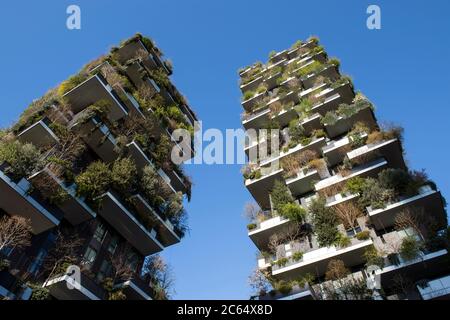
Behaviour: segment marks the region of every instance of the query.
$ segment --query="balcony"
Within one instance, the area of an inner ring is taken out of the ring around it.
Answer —
[[[137,58],[139,51],[147,52],[148,56],[141,61],[147,68],[152,69],[159,67],[163,68],[170,76],[170,70],[167,69],[165,65],[161,60],[158,54],[152,49],[148,50],[144,45],[141,40],[137,39],[136,41],[132,41],[121,47],[116,52],[118,59],[121,64],[125,64],[128,61]]]
[[[378,231],[395,225],[395,221],[397,214],[410,207],[417,208],[423,208],[426,214],[434,217],[436,226],[442,228],[446,226],[446,222],[445,220],[446,214],[440,191],[433,190],[430,186],[427,185],[420,188],[418,195],[403,199],[394,203],[388,203],[385,208],[377,209],[367,208],[368,213],[371,220]]]
[[[373,245],[373,240],[360,241],[355,238],[353,238],[350,245],[345,248],[339,248],[334,246],[330,247],[324,247],[304,253],[302,259],[297,262],[289,259],[289,263],[284,266],[272,265],[272,275],[279,280],[286,280],[288,281],[296,279],[302,274],[309,273],[319,276],[325,275],[329,261],[333,259],[337,259],[342,260],[347,267],[351,267],[365,263],[364,253],[367,248]]]
[[[33,184],[36,183],[44,184],[52,187],[55,193],[61,192],[67,194],[67,198],[61,203],[56,204],[64,214],[64,218],[69,221],[72,225],[76,225],[96,217],[96,213],[87,205],[83,198],[77,197],[76,192],[77,188],[75,184],[67,185],[62,181],[47,167],[31,176],[28,180]]]
[[[400,275],[405,278],[407,278],[412,282],[416,282],[428,278],[438,277],[443,274],[448,273],[448,253],[445,249],[439,251],[423,254],[416,259],[408,261],[404,261],[398,256],[398,261],[392,262],[388,261],[385,264],[384,268],[376,270],[374,274],[375,280],[383,289],[387,289],[392,288],[395,284],[395,277]]]
[[[314,113],[300,122],[299,125],[303,127],[305,134],[311,134],[314,130],[318,130],[322,128],[321,122],[320,121],[321,117],[319,113]]]
[[[304,88],[309,89],[307,88],[312,88],[317,77],[320,76],[331,79],[332,81],[337,80],[340,76],[338,70],[335,66],[326,66],[325,68],[317,72],[312,73],[306,76],[301,79],[303,84]],[[304,65],[307,66],[308,64]]]
[[[127,145],[128,151],[129,156],[133,159],[139,172],[141,172],[146,166],[150,166],[156,169],[152,161],[148,157],[136,141],[133,141]],[[173,171],[166,173],[163,169],[158,169],[157,171],[160,177],[167,183],[169,187],[174,193],[179,191],[185,193],[187,189],[186,185],[184,183],[182,178]]]
[[[163,220],[162,216],[156,212],[154,208],[139,194],[132,197],[131,200],[134,204],[137,211],[141,216],[149,216],[154,224],[154,228],[155,228],[159,238],[160,243],[166,247],[173,245],[181,241],[180,237],[176,233],[172,224],[168,219]]]
[[[248,234],[251,240],[253,241],[257,248],[263,251],[267,249],[268,247],[269,240],[272,235],[281,233],[288,229],[291,224],[291,220],[278,216],[274,216],[268,219],[257,223],[257,227],[254,229],[249,231]]]
[[[155,229],[148,230],[120,201],[117,196],[110,191],[99,198],[101,202],[101,207],[98,213],[101,216],[111,225],[134,247],[142,254],[146,256],[162,251],[164,247],[157,238],[157,233]]]
[[[127,300],[152,300],[153,291],[151,287],[142,279],[135,277],[115,286],[116,288],[120,288],[127,298]]]
[[[450,297],[450,276],[446,276],[430,281],[428,281],[425,286],[416,285],[416,286],[423,300],[435,300],[433,299],[439,300],[443,299],[448,300]]]
[[[103,288],[83,273],[81,272],[79,282],[76,281],[75,277],[66,274],[60,275],[50,280],[46,281],[43,285],[43,287],[48,289],[51,295],[58,300],[102,300],[106,298],[106,294]]]
[[[319,172],[317,170],[305,168],[298,171],[295,176],[290,178],[286,179],[286,184],[295,198],[301,195],[314,190],[314,182],[321,179]]]
[[[289,293],[285,294],[278,292],[272,293],[274,294],[269,293],[263,296],[258,297],[258,300],[262,301],[279,300],[316,300],[315,295],[313,289],[308,286],[308,285],[304,287],[300,287],[296,284]]]
[[[254,91],[263,83],[264,79],[265,78],[261,75],[254,79],[240,86],[241,92],[243,93],[247,91]]]
[[[326,157],[328,164],[332,167],[342,162],[345,156],[347,151],[351,148],[351,139],[347,136],[338,140],[328,142],[328,144],[322,148],[323,155]]]
[[[269,195],[273,188],[275,181],[283,181],[283,168],[267,168],[265,169],[261,169],[262,177],[258,179],[254,179],[252,180],[248,179],[244,182],[247,188],[254,198],[258,203],[262,209],[270,209],[270,204]]]
[[[23,131],[18,135],[18,140],[24,143],[30,143],[39,148],[44,147],[55,145],[59,142],[59,139],[50,128],[50,122],[48,118],[44,118],[29,127]]]
[[[337,109],[339,105],[343,103],[347,104],[351,104],[355,96],[353,89],[350,83],[345,83],[336,88],[330,87],[326,88],[316,95],[316,98],[324,100],[320,103],[312,107],[312,112],[316,112],[324,116],[327,112],[332,111]]]
[[[67,100],[73,113],[76,115],[88,107],[100,101],[107,101],[109,105],[107,115],[108,118],[112,123],[128,115],[128,110],[124,104],[120,100],[119,96],[100,74],[96,74],[68,92],[64,96]]]
[[[269,60],[271,64],[275,64],[287,58],[288,58],[288,52],[287,50],[283,50],[283,51],[278,52],[269,59]]]
[[[335,185],[344,183],[348,180],[354,177],[373,177],[377,175],[381,171],[387,167],[387,161],[383,159],[379,159],[372,162],[358,167],[353,169],[350,174],[346,176],[342,176],[341,174],[337,174],[323,180],[322,180],[315,184],[316,192],[332,186]]]
[[[360,163],[364,162],[364,159],[369,159],[379,157],[383,157],[388,163],[390,167],[395,168],[406,170],[406,166],[404,162],[402,148],[399,139],[393,139],[386,141],[382,141],[366,145],[348,152],[347,155],[348,159],[354,163]]]
[[[247,112],[251,112],[255,107],[256,106],[263,101],[264,96],[268,93],[266,92],[262,92],[260,93],[256,93],[255,95],[248,99],[243,101],[241,103],[243,107]]]
[[[313,141],[307,145],[303,145],[299,144],[293,148],[290,149],[286,151],[287,152],[281,151],[278,155],[270,156],[270,157],[266,159],[262,159],[260,163],[260,166],[267,166],[273,162],[277,160],[282,160],[285,156],[292,155],[302,152],[306,150],[310,150],[315,151],[320,154],[320,152],[322,148],[326,143],[326,142],[325,138],[316,138],[318,139],[313,139]]]
[[[354,125],[358,122],[362,122],[371,130],[375,130],[377,126],[376,120],[373,112],[371,108],[366,107],[348,118],[339,117],[335,124],[326,124],[325,127],[328,136],[332,139],[345,133],[351,130]]]
[[[107,126],[96,117],[91,118],[87,120],[83,120],[83,112],[77,115],[76,115],[69,126],[69,128],[80,133],[83,139],[94,152],[105,162],[110,163],[116,160],[119,155],[116,148],[117,142]]]
[[[10,215],[17,215],[30,220],[33,234],[39,234],[58,226],[62,218],[62,214],[52,206],[51,206],[41,199],[34,193],[30,193],[31,189],[31,184],[27,179],[23,178],[19,181],[14,181],[5,173],[6,165],[0,165],[0,208],[2,209]]]

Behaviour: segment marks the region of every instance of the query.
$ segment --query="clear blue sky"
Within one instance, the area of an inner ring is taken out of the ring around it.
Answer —
[[[265,60],[270,51],[287,48],[298,39],[304,39],[313,34],[318,35],[330,55],[341,58],[343,71],[352,76],[357,88],[362,91],[376,104],[378,120],[391,120],[404,126],[408,162],[412,168],[424,168],[450,200],[450,186],[448,170],[449,153],[450,49],[449,37],[450,27],[450,2],[446,0],[424,1],[299,1],[233,1],[229,0],[151,1],[146,0],[108,1],[104,0],[66,1],[15,1],[1,1],[0,8],[1,57],[0,62],[0,127],[11,124],[32,99],[39,97],[47,90],[77,71],[83,64],[107,51],[109,47],[137,32],[151,36],[174,63],[174,82],[188,98],[207,128],[240,128],[240,93],[238,89],[237,69],[258,60]],[[246,235],[246,223],[241,215],[243,204],[251,198],[244,186],[239,166],[188,166],[188,171],[194,178],[193,200],[187,207],[190,214],[191,233],[182,243],[167,249],[164,255],[172,264],[176,277],[176,298],[192,299],[249,298],[247,278],[254,266],[256,249]],[[82,11],[82,31],[70,31],[65,28],[66,8],[70,4],[79,4]],[[379,4],[382,10],[382,30],[372,32],[366,28],[366,9],[369,4]]]

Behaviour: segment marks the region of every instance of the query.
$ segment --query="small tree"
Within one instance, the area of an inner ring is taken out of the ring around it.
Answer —
[[[278,180],[274,182],[274,188],[273,188],[271,193],[270,193],[273,206],[273,209],[277,210],[277,211],[281,209],[283,205],[293,202],[293,198],[290,192],[290,191],[286,185]]]
[[[341,260],[332,260],[328,263],[327,270],[325,276],[326,280],[329,280],[334,281],[342,279],[346,277],[350,272],[345,266],[344,262]]]
[[[77,263],[79,259],[80,255],[80,248],[85,240],[80,237],[78,233],[72,231],[64,230],[57,230],[55,244],[45,259],[43,264],[44,272],[48,272],[47,280],[51,279],[55,275],[65,272],[68,266]]]
[[[158,300],[165,300],[169,299],[174,292],[174,278],[173,273],[170,267],[164,260],[161,256],[157,255],[149,256],[145,260],[142,270],[143,275],[148,279],[150,284],[155,290],[155,298]]]
[[[255,294],[255,295],[262,296],[266,294],[271,288],[272,287],[267,277],[259,268],[255,268],[252,272],[252,273],[249,277],[248,281],[250,286]]]
[[[22,217],[16,216],[9,217],[4,215],[0,220],[0,252],[4,249],[21,249],[30,246],[31,242],[31,233],[32,231],[30,221]]]
[[[315,233],[320,246],[330,246],[334,244],[338,238],[339,232],[337,228],[338,223],[338,219],[334,211],[330,208],[325,206],[325,198],[320,198],[316,200],[313,200],[310,206],[309,205],[309,210],[312,215]]]
[[[352,228],[354,231],[357,224],[357,218],[363,216],[363,212],[351,201],[347,201],[339,204],[334,207],[334,210],[338,217],[342,222],[344,224],[345,228]]]
[[[261,211],[260,206],[253,202],[249,202],[245,204],[243,215],[250,223],[257,221],[261,214]]]
[[[400,249],[400,254],[403,259],[407,260],[411,260],[415,259],[420,255],[420,251],[422,247],[420,243],[412,236],[408,236],[404,238],[403,238]]]
[[[111,263],[113,272],[112,277],[113,285],[119,282],[123,282],[127,281],[131,279],[135,271],[131,268],[129,259],[132,252],[132,247],[127,243],[121,245],[116,249],[114,253],[110,258]]]

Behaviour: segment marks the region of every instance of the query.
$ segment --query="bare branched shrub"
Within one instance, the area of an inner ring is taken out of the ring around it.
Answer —
[[[130,280],[133,276],[135,272],[130,265],[129,260],[130,256],[130,252],[132,252],[132,247],[127,243],[119,246],[115,251],[113,255],[111,255],[110,260],[113,272],[113,283],[124,282]]]
[[[330,280],[334,281],[339,280],[347,276],[350,272],[345,266],[344,262],[341,260],[331,260],[328,265],[327,270],[325,276],[326,280]]]
[[[261,210],[259,206],[255,203],[253,202],[249,202],[245,204],[243,215],[249,222],[253,222],[258,220],[260,215],[261,215]]]
[[[174,292],[173,285],[174,287],[174,278],[173,273],[170,267],[164,260],[161,256],[157,255],[146,257],[142,271],[144,277],[148,280],[150,285],[155,291],[155,299],[160,300],[164,300],[169,299]]]
[[[266,274],[258,268],[255,268],[252,272],[248,279],[248,282],[254,293],[254,294],[259,296],[264,295],[269,291],[272,286],[268,279]]]
[[[334,206],[334,210],[338,217],[344,225],[346,229],[350,228],[354,229],[357,225],[357,218],[363,216],[363,213],[359,207],[352,201],[347,201]]]
[[[302,168],[309,164],[313,160],[318,158],[317,152],[311,150],[307,150],[300,153],[289,155],[283,158],[281,162],[281,166],[282,166],[285,172],[286,177],[291,177],[295,174]]]
[[[428,235],[434,234],[437,228],[436,223],[433,218],[426,214],[423,207],[417,207],[413,208],[407,208],[403,210],[396,216],[395,221],[395,228],[398,230],[402,230],[406,229],[411,228],[420,236],[422,240],[425,240]]]
[[[4,249],[22,249],[31,245],[31,228],[30,221],[22,217],[16,216],[9,217],[4,215],[0,220],[0,252]]]

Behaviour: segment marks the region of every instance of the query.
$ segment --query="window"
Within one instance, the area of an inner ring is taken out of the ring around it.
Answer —
[[[101,282],[102,281],[106,278],[110,276],[112,271],[112,267],[111,263],[106,260],[103,260],[98,273],[97,276],[97,280]]]
[[[103,240],[106,234],[106,228],[104,224],[100,222],[99,224],[98,224],[93,237],[98,241],[101,243]]]
[[[115,250],[117,249],[119,240],[117,236],[114,236],[112,237],[107,250],[108,250],[109,253],[114,254]]]
[[[89,267],[94,263],[97,253],[97,251],[91,247],[88,247],[83,257],[83,262]]]
[[[41,249],[38,253],[36,257],[30,266],[29,265],[28,272],[35,275],[36,275],[42,265],[42,264],[44,260],[47,255],[47,250],[45,249]]]

